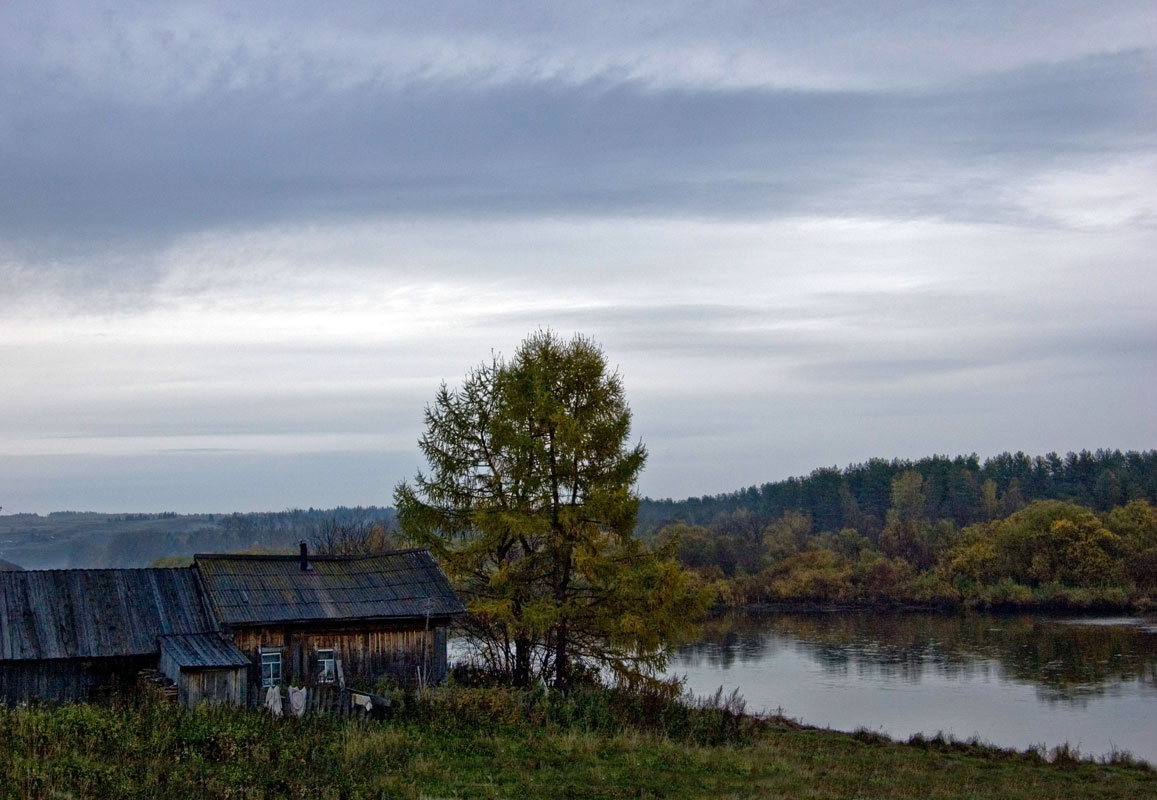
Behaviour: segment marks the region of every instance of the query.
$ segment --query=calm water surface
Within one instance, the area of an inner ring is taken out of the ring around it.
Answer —
[[[975,736],[990,743],[1020,749],[1040,744],[1050,748],[1066,742],[1086,755],[1104,755],[1117,748],[1157,765],[1157,620],[1137,618],[1052,618],[1037,616],[945,615],[841,611],[837,612],[734,614],[709,622],[699,642],[681,648],[670,668],[671,674],[686,676],[688,688],[699,695],[738,688],[751,711],[777,712],[809,724],[850,731],[862,727],[904,739],[920,731],[930,736],[940,731],[962,739]]]

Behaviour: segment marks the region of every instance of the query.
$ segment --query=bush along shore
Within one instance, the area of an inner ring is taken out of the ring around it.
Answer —
[[[499,689],[443,688],[416,694],[395,693],[388,719],[371,721],[319,716],[274,719],[263,711],[204,705],[191,712],[153,699],[106,706],[27,707],[0,711],[0,795],[7,798],[91,797],[166,798],[555,797],[1042,798],[1133,798],[1157,796],[1157,771],[1121,753],[1098,761],[1082,759],[1069,749],[1018,752],[940,738],[915,737],[904,744],[867,731],[849,734],[805,727],[785,719],[745,715],[741,698],[721,695],[691,704],[661,692],[584,688],[567,694]]]
[[[716,606],[733,608],[785,603],[830,604],[857,607],[1061,611],[1157,611],[1157,508],[1141,499],[1099,513],[1067,501],[1039,500],[1004,516],[958,529],[949,520],[932,520],[925,515],[919,474],[901,473],[893,487],[894,503],[883,529],[868,536],[855,529],[815,532],[812,519],[794,512],[769,522],[743,515],[722,519],[710,527],[671,524],[655,533],[656,542],[674,549],[681,564],[698,575],[713,594]]]

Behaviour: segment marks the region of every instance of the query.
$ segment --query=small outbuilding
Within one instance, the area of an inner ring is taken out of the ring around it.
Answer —
[[[240,705],[246,705],[250,661],[236,646],[215,632],[189,634],[173,634],[160,637],[160,671],[177,686],[177,699],[183,705],[191,708],[203,701],[219,702]]]

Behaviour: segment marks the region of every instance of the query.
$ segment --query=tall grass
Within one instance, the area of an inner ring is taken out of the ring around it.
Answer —
[[[761,719],[746,714],[741,696],[722,692],[695,702],[682,702],[668,693],[586,688],[565,695],[551,692],[452,687],[394,696],[389,718],[378,722],[321,715],[275,719],[262,711],[203,705],[192,711],[153,701],[106,706],[78,705],[0,709],[0,798],[183,798],[530,797],[745,797],[782,796],[815,797],[1157,797],[1157,772],[1122,755],[1097,765],[1065,750],[1049,758],[1037,752],[1019,753],[937,739],[901,744],[876,735],[853,735],[808,729],[781,719]]]

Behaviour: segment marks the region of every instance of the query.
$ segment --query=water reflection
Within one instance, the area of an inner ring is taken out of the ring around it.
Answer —
[[[698,642],[681,648],[673,668],[706,666],[725,671],[736,665],[766,661],[787,650],[816,662],[827,676],[837,677],[854,676],[913,684],[923,681],[930,674],[949,680],[1014,681],[1034,686],[1040,701],[1081,706],[1092,696],[1117,693],[1123,684],[1139,685],[1146,694],[1157,694],[1157,623],[1138,619],[1053,619],[1036,616],[951,615],[839,611],[826,613],[733,613],[708,621]]]

